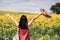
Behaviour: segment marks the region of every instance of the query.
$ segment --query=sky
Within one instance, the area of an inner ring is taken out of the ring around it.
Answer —
[[[14,10],[18,11],[31,12],[39,12],[40,8],[44,8],[46,11],[51,12],[50,9],[51,5],[56,5],[54,4],[60,2],[60,0],[0,0],[0,9],[5,10]]]

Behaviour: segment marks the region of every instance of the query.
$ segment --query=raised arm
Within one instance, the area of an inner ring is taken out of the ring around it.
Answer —
[[[40,12],[39,14],[32,18],[30,22],[28,24],[29,27],[32,23],[33,21],[34,23],[34,20],[38,18],[41,14]]]
[[[18,22],[8,14],[5,15],[7,16],[15,22],[16,26],[18,26]]]

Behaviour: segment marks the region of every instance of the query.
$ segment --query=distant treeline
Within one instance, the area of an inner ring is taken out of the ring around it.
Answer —
[[[6,10],[8,11],[4,10],[0,10],[0,15],[3,15],[8,13],[11,14],[15,15],[18,14],[18,15],[21,14],[35,14],[35,13],[23,12],[12,11]]]

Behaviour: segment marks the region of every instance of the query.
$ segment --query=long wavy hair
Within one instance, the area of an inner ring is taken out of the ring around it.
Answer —
[[[22,29],[26,29],[28,25],[28,21],[26,16],[24,15],[22,15],[20,19],[18,27]]]

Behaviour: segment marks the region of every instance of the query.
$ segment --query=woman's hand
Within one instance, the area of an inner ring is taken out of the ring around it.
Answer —
[[[43,13],[42,15],[44,15],[46,17],[51,18],[51,15],[47,13]]]
[[[51,15],[49,14],[44,10],[42,10],[41,13],[41,15],[44,15],[46,17],[51,18]]]
[[[49,18],[51,18],[51,15],[49,14],[48,13],[45,9],[41,8],[40,11],[40,13],[39,14]]]
[[[10,14],[6,14],[6,16],[10,17]]]

